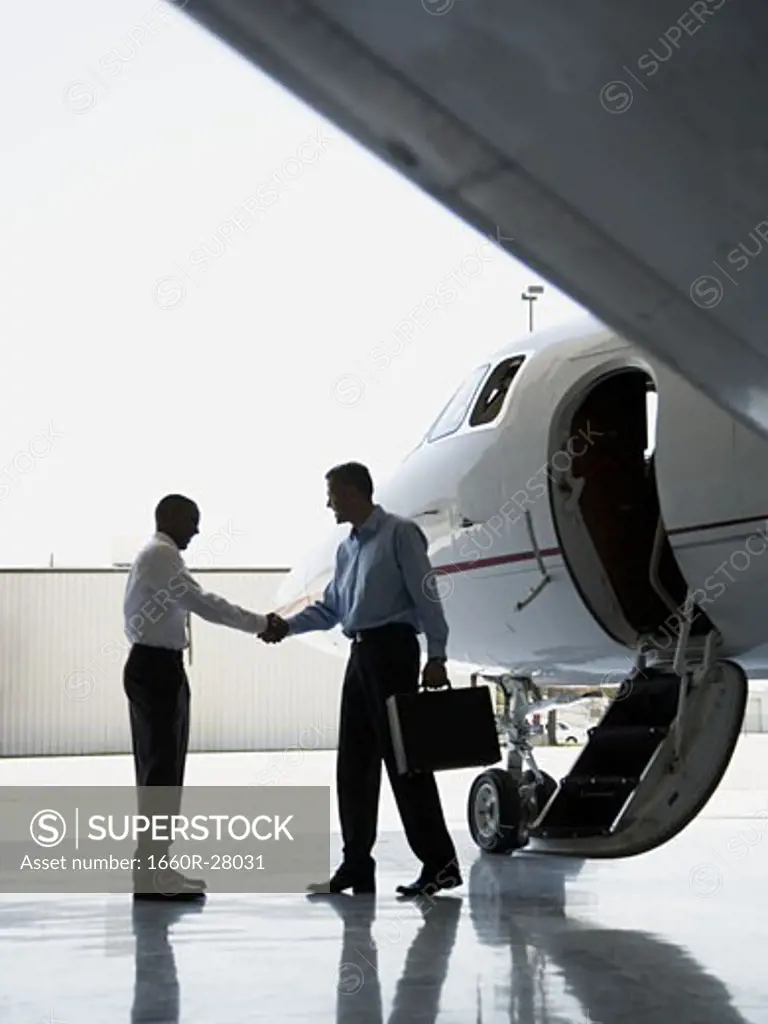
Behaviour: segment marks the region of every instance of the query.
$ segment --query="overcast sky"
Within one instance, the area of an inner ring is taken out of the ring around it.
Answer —
[[[153,0],[45,0],[13,8],[13,30],[0,39],[3,127],[0,158],[3,385],[0,440],[0,565],[45,565],[102,565],[130,558],[152,529],[152,507],[166,491],[183,491],[198,500],[204,513],[198,552],[223,531],[233,537],[216,556],[221,565],[290,565],[330,518],[324,507],[324,471],[337,460],[361,459],[383,480],[414,445],[466,373],[487,354],[528,330],[523,288],[543,281],[500,251],[440,207],[182,14]],[[581,311],[550,285],[535,309],[537,327],[561,323]],[[439,285],[451,283],[456,297],[431,313],[424,312]]]

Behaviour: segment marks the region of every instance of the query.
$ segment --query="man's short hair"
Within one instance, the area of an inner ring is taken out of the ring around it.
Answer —
[[[162,498],[157,505],[155,509],[155,517],[156,521],[162,521],[172,517],[180,513],[197,512],[198,510],[196,503],[184,495],[176,494],[169,494]]]
[[[373,482],[369,471],[365,465],[355,462],[349,462],[332,467],[326,474],[326,480],[330,483],[335,483],[353,487],[370,500],[373,494]]]

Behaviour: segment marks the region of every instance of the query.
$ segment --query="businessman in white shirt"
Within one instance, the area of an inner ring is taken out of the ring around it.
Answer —
[[[197,504],[182,495],[172,494],[163,498],[155,509],[156,533],[134,560],[127,582],[124,601],[125,632],[132,645],[124,669],[124,687],[128,699],[137,787],[140,793],[139,813],[179,814],[189,733],[190,690],[183,661],[183,651],[188,645],[187,619],[191,612],[209,621],[253,634],[263,634],[269,624],[266,616],[243,609],[220,596],[204,591],[188,572],[181,554],[199,531],[200,515]],[[164,869],[158,876],[158,858],[168,855],[169,843],[140,841],[135,854],[140,866],[134,869],[134,898],[157,899],[203,899],[204,883]],[[163,791],[162,812],[155,798],[148,802],[149,794],[142,787],[174,787]]]

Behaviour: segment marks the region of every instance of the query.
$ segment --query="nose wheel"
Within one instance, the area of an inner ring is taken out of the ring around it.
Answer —
[[[534,709],[542,706],[542,694],[529,678],[506,673],[499,674],[473,673],[472,685],[479,679],[499,686],[503,707],[497,715],[498,730],[505,736],[508,748],[505,768],[495,767],[486,770],[475,779],[470,790],[467,809],[469,830],[475,843],[483,850],[490,853],[506,853],[522,848],[528,843],[531,828],[558,787],[554,779],[537,768],[530,741],[530,728],[527,719]]]
[[[503,854],[522,848],[528,843],[530,827],[557,788],[556,781],[545,773],[540,773],[541,781],[537,783],[535,773],[526,770],[519,783],[506,769],[493,768],[484,772],[474,780],[468,798],[468,824],[471,836],[480,849],[490,853]]]

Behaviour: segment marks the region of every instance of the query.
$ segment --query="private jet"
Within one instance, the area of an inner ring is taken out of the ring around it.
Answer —
[[[390,480],[377,487],[374,498],[388,510],[417,521],[427,536],[436,592],[440,594],[450,628],[448,660],[472,668],[471,684],[499,686],[507,750],[505,765],[488,767],[474,780],[468,798],[468,825],[473,841],[486,852],[526,851],[589,858],[627,857],[648,851],[671,839],[693,820],[716,789],[730,761],[745,714],[749,676],[768,675],[768,624],[762,604],[768,581],[768,441],[663,364],[591,316],[575,324],[532,334],[479,361]],[[548,684],[615,694],[567,775],[558,782],[537,768],[527,717],[547,704],[540,690]],[[319,598],[331,575],[336,547],[349,527],[332,526],[326,541],[294,568],[281,589],[279,613],[291,614]],[[349,642],[335,629],[297,638],[346,655]]]

